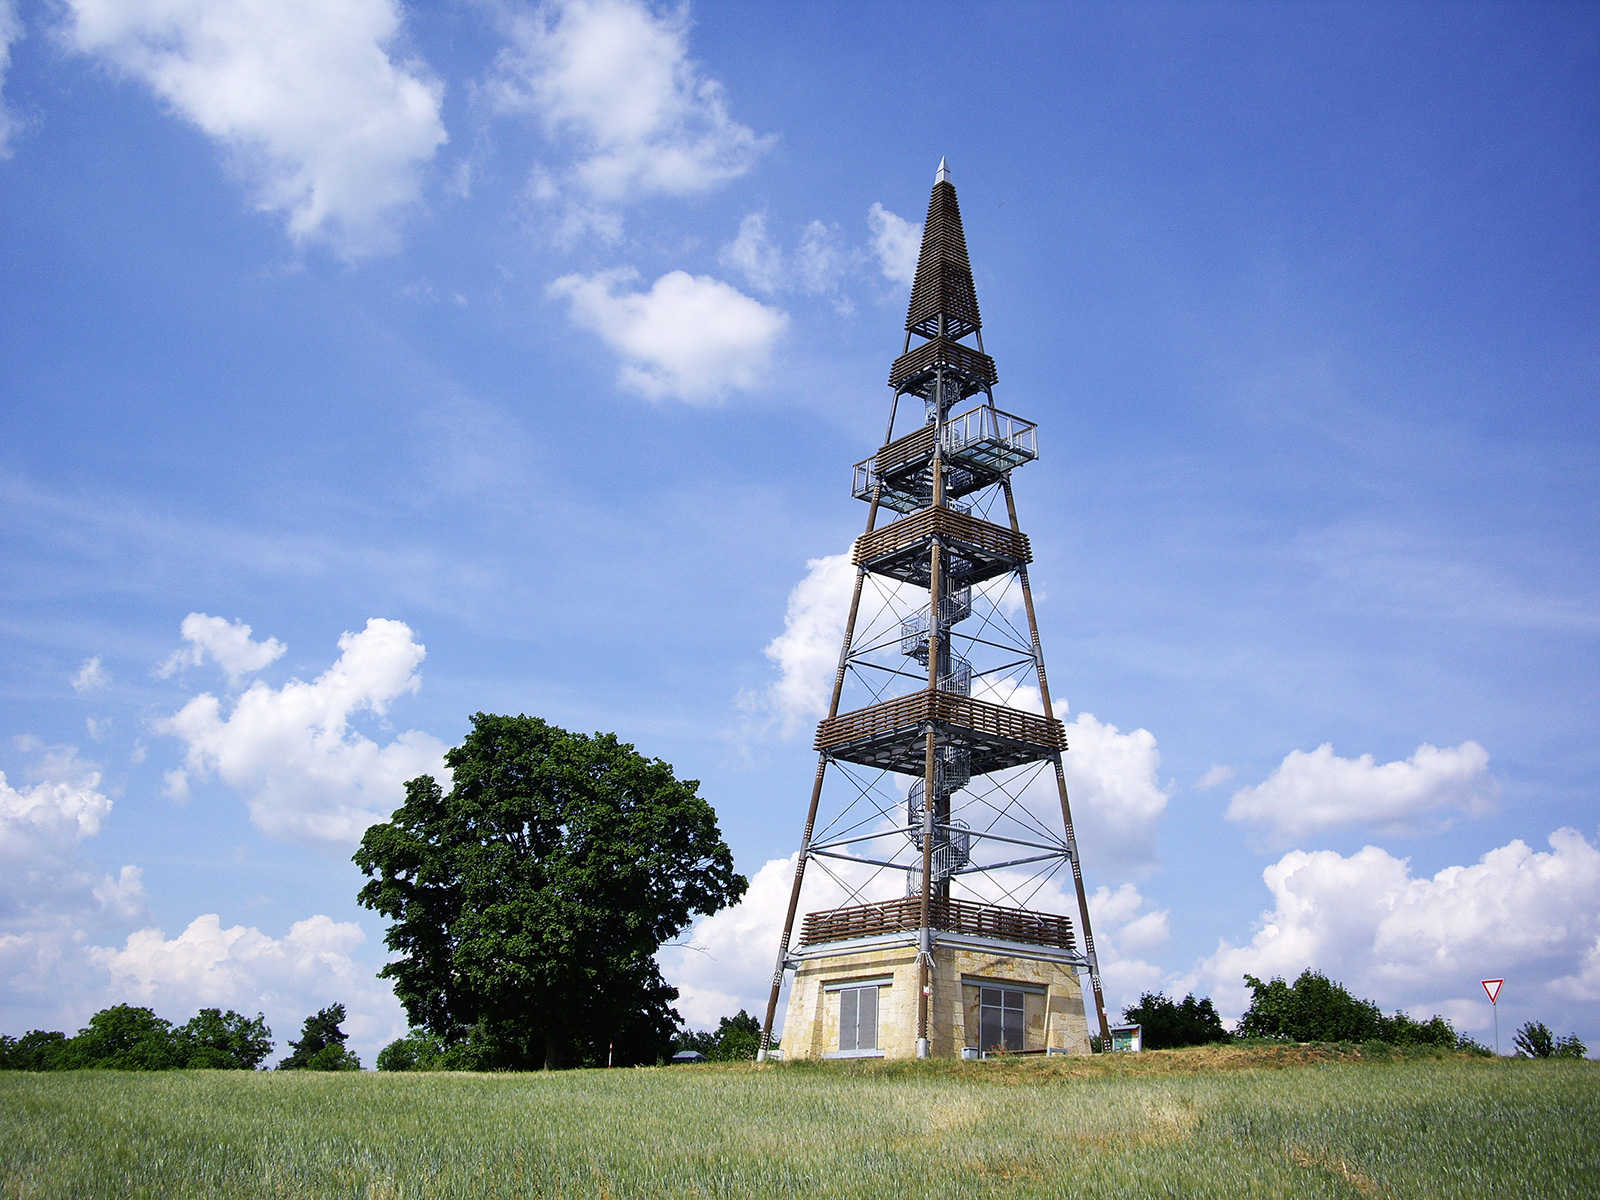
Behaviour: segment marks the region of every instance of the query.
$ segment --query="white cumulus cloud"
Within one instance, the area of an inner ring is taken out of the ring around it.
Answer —
[[[1166,810],[1170,794],[1159,782],[1160,753],[1154,734],[1142,728],[1123,733],[1117,726],[1099,721],[1091,713],[1083,712],[1065,726],[1070,750],[1062,757],[1076,833],[1085,861],[1131,868],[1147,868],[1154,865],[1159,822]],[[1059,801],[1052,772],[1045,773],[1031,791],[1044,819],[1054,810],[1059,825]]]
[[[367,939],[355,922],[338,922],[321,914],[295,922],[285,936],[276,939],[251,926],[223,927],[216,913],[197,916],[177,937],[169,939],[156,927],[130,933],[122,947],[89,947],[87,957],[109,976],[108,993],[168,1013],[188,1013],[207,1006],[229,1008],[248,1013],[264,1012],[281,1045],[298,1034],[304,1016],[337,1001],[345,1004],[351,1015],[344,1028],[370,1068],[375,1049],[405,1030],[405,1019],[389,988],[353,959],[352,952]]]
[[[226,150],[233,166],[250,183],[258,209],[286,215],[289,232],[295,239],[322,238],[349,258],[392,249],[399,218],[420,197],[422,168],[447,138],[439,113],[443,89],[423,64],[391,56],[403,28],[398,0],[68,0],[67,39],[76,49],[149,86],[178,115],[191,122]]]
[[[1229,819],[1258,824],[1290,838],[1364,823],[1382,830],[1405,831],[1430,818],[1435,822],[1452,811],[1478,816],[1490,809],[1499,788],[1487,771],[1489,756],[1481,745],[1469,740],[1452,749],[1423,744],[1409,759],[1378,765],[1370,754],[1354,760],[1337,757],[1328,743],[1311,752],[1292,751],[1264,783],[1235,792],[1228,810]]]
[[[769,861],[751,878],[749,890],[739,903],[697,921],[681,946],[664,947],[658,956],[665,978],[681,991],[675,1006],[691,1028],[714,1028],[720,1016],[731,1016],[742,1008],[763,1019],[782,925],[792,885],[795,855]],[[783,1024],[781,1010],[776,1024]]]
[[[16,786],[0,772],[0,1009],[9,1014],[55,1012],[89,986],[81,946],[94,930],[123,928],[146,917],[146,897],[139,868],[128,864],[113,876],[81,857],[82,843],[100,833],[113,808],[96,765],[79,759],[75,747],[41,747],[37,757],[26,772],[33,782]]]
[[[1520,1006],[1509,1010],[1517,1021],[1535,1018],[1570,1029],[1586,1018],[1591,1027],[1600,992],[1600,850],[1577,831],[1564,827],[1549,836],[1549,850],[1536,852],[1520,839],[1487,852],[1472,866],[1450,866],[1429,877],[1413,876],[1409,862],[1373,845],[1347,857],[1328,851],[1290,851],[1262,874],[1275,902],[1247,945],[1223,941],[1198,971],[1226,1013],[1237,1016],[1249,1003],[1242,975],[1295,977],[1306,967],[1321,970],[1386,1008],[1404,1008],[1422,1017],[1437,1012],[1481,1034],[1491,1018],[1476,982],[1481,978],[1506,977]]]
[[[183,775],[167,781],[174,795],[187,789],[187,776],[215,774],[245,797],[254,823],[270,835],[295,840],[350,844],[372,823],[385,818],[402,799],[404,781],[422,774],[442,775],[444,744],[420,731],[406,731],[382,746],[350,727],[352,718],[363,711],[382,716],[394,700],[419,688],[417,669],[426,654],[406,624],[374,617],[360,633],[346,633],[339,639],[340,658],[310,684],[294,678],[275,690],[259,680],[239,696],[228,713],[219,699],[207,692],[193,698],[179,712],[156,723],[157,731],[181,738],[188,746]]]
[[[869,210],[868,223],[872,238],[872,247],[884,277],[892,282],[908,288],[913,284],[923,228],[909,222],[875,202]]]
[[[202,613],[190,613],[181,624],[180,633],[188,645],[174,653],[157,671],[157,677],[166,678],[185,666],[201,666],[208,656],[225,672],[231,686],[236,686],[241,677],[261,670],[284,654],[287,646],[272,637],[261,643],[252,640],[252,626],[236,620],[232,622]]]
[[[775,342],[789,322],[785,312],[765,305],[717,279],[674,271],[660,277],[647,292],[628,288],[639,276],[625,269],[602,272],[592,276],[568,275],[551,284],[550,294],[569,299],[573,321],[597,334],[625,360],[618,377],[621,384],[652,399],[676,398],[692,403],[713,403],[731,390],[750,390],[762,379],[768,367]]]
[[[1166,945],[1170,937],[1167,910],[1158,908],[1131,883],[1123,883],[1115,889],[1102,885],[1089,895],[1089,905],[1108,1016],[1115,1024],[1123,1008],[1136,1002],[1143,992],[1162,990],[1164,971],[1152,960]],[[1077,910],[1074,897],[1071,907],[1058,909],[1072,914],[1077,924]],[[1069,901],[1063,888],[1061,905]]]
[[[779,670],[779,678],[768,687],[767,700],[789,735],[805,722],[826,716],[856,572],[847,553],[807,561],[807,575],[790,591],[783,630],[765,649],[765,654]]]
[[[10,852],[47,844],[54,846],[71,845],[98,833],[112,803],[100,790],[101,773],[76,759],[74,748],[66,748],[47,769],[55,777],[18,791],[10,785],[0,771],[0,846]]]
[[[502,112],[530,112],[540,120],[549,139],[571,155],[568,166],[537,175],[536,192],[569,202],[569,232],[584,225],[615,233],[618,226],[603,210],[658,193],[681,196],[702,193],[746,173],[772,142],[729,117],[721,83],[705,76],[688,55],[688,7],[660,14],[633,0],[568,0],[544,5],[512,20],[509,46],[501,53],[490,92]]]

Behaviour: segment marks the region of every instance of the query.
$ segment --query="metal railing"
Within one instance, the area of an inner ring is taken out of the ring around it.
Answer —
[[[941,440],[945,453],[957,461],[966,461],[991,471],[1004,472],[1038,457],[1036,424],[986,405],[982,405],[945,420]]]

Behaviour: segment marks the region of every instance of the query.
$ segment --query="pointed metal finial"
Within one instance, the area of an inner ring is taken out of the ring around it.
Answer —
[[[942,182],[952,182],[950,172],[948,168],[946,158],[942,156],[935,178],[935,184]]]

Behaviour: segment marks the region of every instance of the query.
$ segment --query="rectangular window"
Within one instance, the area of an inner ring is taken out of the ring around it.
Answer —
[[[980,997],[980,1011],[979,1046],[985,1052],[1000,1050],[1019,1052],[1025,1049],[1024,1018],[1024,991],[983,986]]]
[[[877,1050],[878,986],[873,986],[839,989],[839,1050],[843,1052]]]

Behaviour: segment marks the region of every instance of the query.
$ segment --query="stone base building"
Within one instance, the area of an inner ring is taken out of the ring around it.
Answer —
[[[1083,957],[1073,949],[1064,918],[985,907],[980,912],[992,919],[996,913],[1029,918],[1002,932],[1067,941],[1066,946],[954,931],[939,932],[934,948],[928,1011],[929,1053],[935,1057],[957,1057],[965,1050],[981,1052],[1089,1054],[1089,1030],[1078,972]],[[837,927],[843,915],[857,925],[879,914],[892,918],[898,909],[916,910],[915,899],[815,914],[807,921],[807,940],[794,953],[796,966],[782,1038],[786,1059],[882,1057],[916,1057],[919,975],[917,935],[914,931],[891,931],[827,941],[829,917]],[[961,924],[962,910],[979,908],[946,900],[943,924]]]

